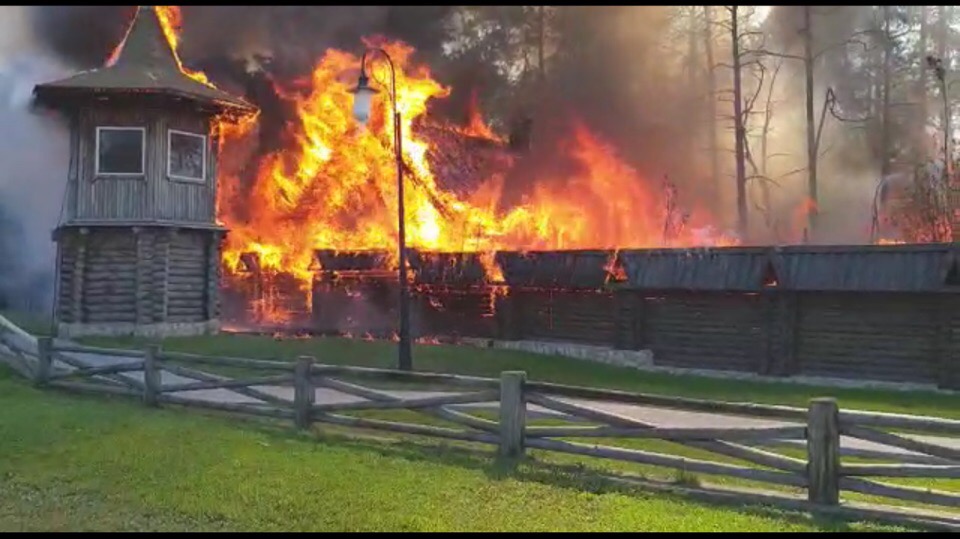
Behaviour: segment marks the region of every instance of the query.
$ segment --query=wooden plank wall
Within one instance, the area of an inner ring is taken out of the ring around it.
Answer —
[[[209,129],[207,119],[194,114],[181,113],[177,114],[167,113],[157,117],[159,138],[153,142],[162,163],[155,189],[154,202],[157,218],[169,221],[211,223],[215,222],[215,162],[216,156],[209,137],[207,141],[207,172],[205,181],[201,183],[167,178],[168,129],[172,129],[197,134],[207,134]]]
[[[77,165],[80,172],[76,188],[75,207],[68,214],[69,220],[78,219],[103,220],[111,219],[142,220],[151,216],[148,200],[149,188],[149,177],[160,164],[156,146],[153,142],[159,135],[159,129],[151,114],[144,110],[118,110],[107,108],[91,108],[80,113],[79,126],[80,135],[77,148]],[[96,152],[96,126],[125,127],[146,127],[146,175],[136,176],[96,176],[95,160]]]
[[[207,138],[207,174],[204,183],[170,179],[167,174],[168,129],[174,129],[191,133],[209,135],[211,121],[206,116],[194,113],[154,109],[122,109],[102,107],[83,110],[77,117],[78,135],[72,143],[73,163],[77,173],[71,173],[67,213],[68,220],[128,220],[139,221],[152,219],[189,224],[196,223],[211,224],[215,222],[216,153],[211,137]],[[142,127],[146,129],[145,175],[127,177],[105,176],[99,177],[95,175],[96,126],[129,127]]]

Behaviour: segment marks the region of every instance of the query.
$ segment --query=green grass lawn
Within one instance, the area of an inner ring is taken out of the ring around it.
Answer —
[[[704,398],[802,405],[813,396],[836,395],[845,407],[958,417],[960,403],[955,396],[934,393],[822,388],[785,384],[712,379],[705,377],[647,373],[567,358],[508,351],[446,346],[417,346],[416,355],[417,370],[495,376],[502,370],[526,370],[531,379]],[[467,458],[449,451],[437,451],[435,446],[399,446],[409,438],[378,434],[379,444],[359,444],[326,436],[320,441],[320,450],[360,448],[357,458],[366,458],[369,452],[417,461],[419,466],[437,467],[439,476],[480,473],[487,477],[496,476],[498,484],[532,483],[519,489],[561,488],[562,492],[583,491],[577,494],[630,499],[634,503],[650,503],[651,496],[664,503],[663,496],[637,492],[615,492],[596,488],[601,474],[632,474],[660,481],[701,482],[700,477],[661,468],[532,450],[528,452],[538,466],[528,462],[508,476],[501,478],[490,454]],[[325,363],[391,367],[396,347],[390,343],[327,338],[277,340],[267,337],[221,335],[213,337],[169,339],[162,343],[165,349],[202,354],[289,360],[301,355],[310,355]],[[208,529],[284,529],[283,523],[223,525],[221,516],[213,520],[176,512],[159,516],[120,513],[125,525],[108,520],[106,527],[92,523],[104,502],[99,487],[90,493],[97,501],[85,498],[59,483],[42,485],[24,480],[9,482],[9,496],[64,506],[77,502],[92,509],[63,516],[65,529],[188,529],[199,526]],[[553,528],[547,523],[534,523],[528,527],[508,525],[493,527],[480,523],[416,526],[390,521],[386,528],[364,524],[342,524],[351,520],[329,521],[313,521],[305,527],[290,523],[296,529],[516,529],[632,529],[686,529],[653,523],[577,527],[562,521]],[[695,458],[741,464],[734,460],[664,441],[588,439],[583,442],[633,448]],[[105,402],[50,393],[52,399],[82,402],[83,407],[121,406],[122,415],[143,414],[151,419],[142,427],[174,421],[169,411],[135,411],[128,402]],[[780,512],[750,510],[736,514],[762,522],[787,519],[789,529],[835,528],[841,524],[817,522]],[[417,423],[444,424],[414,412],[396,410],[358,413],[379,418]],[[286,450],[288,444],[310,444],[308,440],[244,424],[235,430],[243,435],[278,437]],[[960,480],[891,480],[895,482],[955,491],[960,490]],[[143,348],[149,342],[141,339],[86,339],[87,343],[99,346]],[[738,479],[708,476],[706,481],[715,485],[772,488]],[[223,419],[184,417],[184,425],[207,424],[212,429],[228,429]],[[46,324],[21,317],[14,320],[30,331],[41,334]],[[78,424],[100,416],[79,414],[69,405],[71,416]],[[844,498],[852,501],[891,502],[847,493]],[[27,517],[11,528],[41,529]],[[16,439],[21,434],[6,434],[0,420],[0,437]],[[5,529],[7,515],[0,508],[0,530]],[[703,529],[747,529],[718,527],[706,520]],[[692,503],[672,496],[669,502],[686,506]],[[566,470],[572,465],[579,471],[573,479]],[[794,450],[783,449],[777,452],[803,457]],[[9,515],[30,512],[22,506]],[[320,427],[324,433],[345,430]],[[37,418],[37,424],[46,424],[50,420]],[[6,473],[0,464],[0,479]],[[621,517],[603,517],[619,522]],[[752,529],[766,529],[762,523]],[[201,444],[199,440],[180,442]],[[77,426],[79,433],[89,429]],[[455,472],[457,465],[467,469]],[[5,495],[0,489],[0,503]]]
[[[582,531],[786,531],[897,530],[869,523],[846,524],[767,508],[728,508],[694,502],[681,497],[606,486],[585,472],[575,473],[534,459],[509,472],[488,453],[476,454],[457,447],[390,438],[365,440],[326,431],[318,436],[296,435],[286,428],[170,409],[148,410],[129,400],[78,396],[34,389],[0,366],[0,531],[283,530],[351,531],[421,530],[426,531]]]
[[[482,349],[464,346],[419,345],[414,348],[415,370],[496,377],[504,370],[524,370],[531,380],[626,390],[668,395],[720,400],[792,405],[806,407],[812,397],[835,396],[842,408],[929,415],[960,419],[960,395],[919,391],[831,388],[777,382],[729,380],[701,376],[646,372],[570,358],[504,350]],[[395,368],[396,347],[393,343],[335,338],[293,339],[276,340],[267,336],[219,335],[199,337],[166,339],[162,344],[166,350],[200,354],[267,359],[292,360],[301,355],[308,355],[323,363]],[[115,339],[96,338],[83,341],[98,346],[144,348],[149,341],[129,338]]]

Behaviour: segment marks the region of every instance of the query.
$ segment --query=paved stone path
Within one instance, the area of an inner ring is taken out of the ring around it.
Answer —
[[[677,428],[754,428],[786,426],[798,424],[785,421],[711,413],[693,412],[647,406],[573,399],[561,399],[569,402],[584,404],[606,411],[637,419],[658,426]],[[916,462],[930,462],[934,459],[898,448],[842,436],[840,445],[844,449],[877,452]],[[213,402],[263,404],[260,400],[245,396],[229,389],[212,389],[183,392],[177,392],[178,396]],[[91,366],[103,366],[126,362],[141,357],[133,354],[129,357],[117,357],[92,354],[70,353],[66,355]],[[365,399],[326,388],[316,390],[316,403],[340,403],[360,401]],[[37,349],[36,339],[29,335],[6,332],[1,334],[12,345],[33,355]],[[293,401],[293,388],[277,386],[254,386],[263,393]],[[910,437],[953,448],[960,449],[960,438],[954,438],[914,435]],[[452,392],[391,390],[384,392],[397,397],[423,397],[444,395]],[[534,405],[529,405],[528,410],[530,417],[563,417],[563,414]],[[196,380],[163,371],[161,377],[163,385],[188,383]],[[459,409],[482,408],[496,410],[499,405],[495,402],[451,406]],[[142,371],[122,374],[132,379],[144,380]],[[0,342],[0,356],[10,350]],[[68,369],[72,367],[58,361],[54,366]],[[802,443],[802,441],[791,441],[786,443]]]

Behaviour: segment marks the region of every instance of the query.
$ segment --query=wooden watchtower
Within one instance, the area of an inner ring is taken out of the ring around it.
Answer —
[[[219,270],[220,246],[226,231],[216,221],[217,164],[216,141],[219,123],[227,117],[256,112],[254,106],[185,74],[153,7],[140,7],[119,50],[104,67],[34,87],[36,104],[61,111],[69,122],[71,135],[67,193],[61,220],[53,235],[58,247],[55,318],[60,336],[101,335],[167,336],[211,333],[219,329]]]

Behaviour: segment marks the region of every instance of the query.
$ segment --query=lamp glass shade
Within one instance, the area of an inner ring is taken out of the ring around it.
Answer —
[[[366,124],[370,118],[371,112],[372,98],[376,91],[368,86],[362,83],[353,90],[353,116],[359,123]]]

